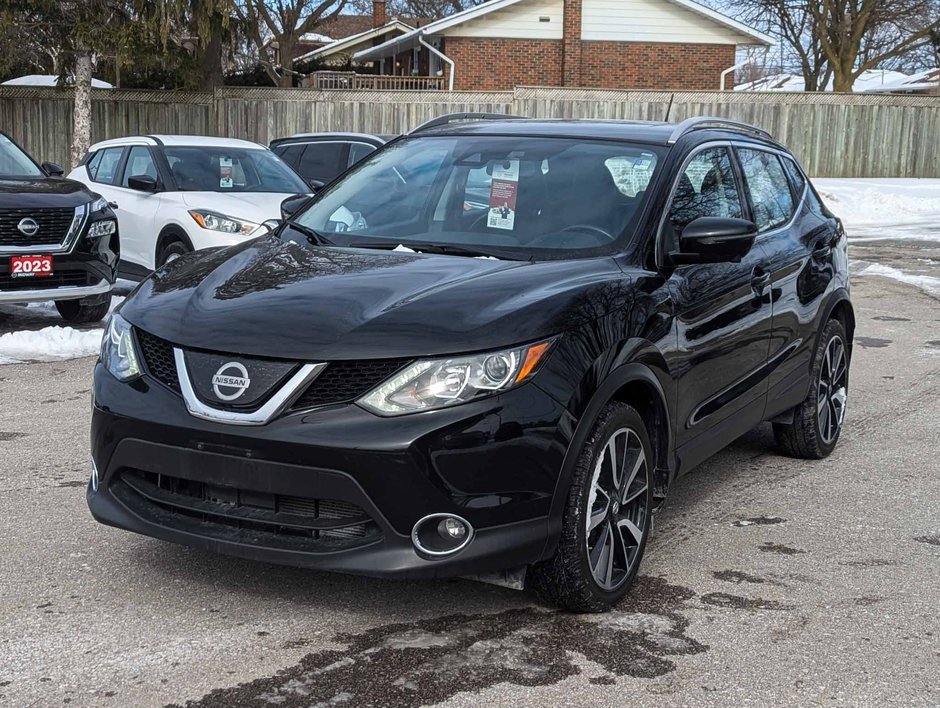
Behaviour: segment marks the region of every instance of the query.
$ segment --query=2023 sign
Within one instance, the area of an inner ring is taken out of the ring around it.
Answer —
[[[12,278],[33,277],[44,277],[53,275],[53,269],[52,256],[48,255],[32,255],[30,256],[12,256],[10,262],[10,274]]]

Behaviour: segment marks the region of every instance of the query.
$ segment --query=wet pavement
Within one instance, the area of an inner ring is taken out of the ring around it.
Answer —
[[[97,525],[85,509],[90,359],[0,367],[0,705],[368,706],[591,705],[940,705],[940,512],[936,433],[940,419],[940,305],[916,289],[883,278],[852,278],[859,319],[847,427],[834,456],[822,462],[796,461],[776,453],[768,426],[758,428],[675,484],[657,523],[636,587],[613,613],[578,617],[544,607],[530,594],[463,580],[395,583],[251,563],[157,541]]]

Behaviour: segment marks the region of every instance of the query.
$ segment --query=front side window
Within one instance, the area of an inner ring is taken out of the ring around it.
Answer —
[[[130,177],[136,177],[147,176],[157,180],[158,175],[157,169],[150,151],[147,147],[139,146],[135,146],[130,149],[127,161],[125,167],[122,182],[122,186],[127,187],[128,183]]]
[[[108,184],[114,183],[119,164],[124,151],[124,147],[114,147],[99,150],[89,162],[87,168],[90,177],[93,181]]]
[[[666,253],[679,251],[679,237],[683,229],[691,222],[701,217],[743,218],[743,211],[740,196],[732,167],[731,158],[728,148],[716,147],[702,150],[693,156],[680,175],[673,194],[668,218],[664,230]]]
[[[0,177],[22,177],[33,178],[42,177],[43,173],[27,154],[8,138],[0,133]]]
[[[629,143],[538,137],[463,136],[417,137],[402,140],[365,159],[296,218],[301,225],[323,233],[341,245],[378,243],[427,244],[496,250],[524,257],[571,257],[611,251],[614,245],[633,236],[649,183],[664,152],[664,148]]]
[[[337,175],[346,169],[347,164],[348,144],[336,142],[309,143],[303,154],[297,168],[299,173],[307,179],[314,179],[325,183],[331,180]]]
[[[750,149],[738,149],[738,155],[751,201],[754,221],[760,233],[780,226],[789,221],[794,212],[795,205],[788,178],[777,156],[773,153]]]
[[[259,192],[293,194],[307,192],[308,188],[298,176],[279,158],[268,150],[261,149],[202,146],[174,146],[165,148],[165,154],[179,191],[232,192]]]

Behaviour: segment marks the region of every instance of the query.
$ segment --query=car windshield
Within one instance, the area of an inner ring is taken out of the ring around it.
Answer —
[[[579,139],[463,135],[408,138],[395,143],[364,159],[355,169],[321,194],[307,210],[297,215],[294,221],[306,230],[316,232],[337,245],[372,246],[437,246],[444,250],[527,258],[587,256],[610,251],[613,243],[632,238],[652,178],[663,154],[662,148],[634,143]]]
[[[43,173],[35,163],[27,155],[6,136],[0,133],[0,177],[26,177],[31,178],[42,177]]]
[[[205,146],[165,147],[165,154],[178,187],[180,191],[258,192],[291,194],[309,192],[309,187],[282,160],[268,150],[260,149]]]

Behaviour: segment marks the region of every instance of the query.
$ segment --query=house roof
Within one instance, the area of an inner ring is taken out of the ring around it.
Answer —
[[[35,86],[56,87],[58,84],[58,76],[50,75],[42,75],[34,74],[11,79],[3,82],[0,85],[21,86]],[[108,89],[114,89],[113,85],[107,82],[92,77],[91,84],[93,88]],[[68,77],[66,82],[67,86],[73,84],[73,77]]]
[[[384,25],[366,30],[362,32],[337,40],[294,58],[295,63],[307,60],[325,57],[353,47],[358,44],[392,32],[403,34],[411,32],[415,28],[396,19],[391,21]]]
[[[354,55],[355,60],[369,60],[387,56],[390,50],[402,45],[410,45],[418,35],[432,35],[441,33],[452,27],[486,15],[495,11],[510,7],[526,0],[488,0],[481,4],[445,17],[374,47],[361,51]],[[751,39],[753,43],[768,46],[775,44],[773,38],[721,13],[701,5],[693,0],[666,0],[673,4],[691,11],[737,32]]]

